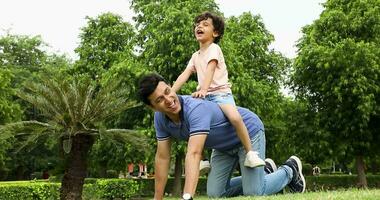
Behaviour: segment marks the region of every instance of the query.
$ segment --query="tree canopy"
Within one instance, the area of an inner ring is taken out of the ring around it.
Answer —
[[[325,9],[318,20],[303,29],[304,34],[298,44],[299,54],[295,61],[295,70],[293,76],[294,88],[298,96],[308,100],[320,119],[322,128],[330,132],[332,137],[329,138],[331,148],[338,151],[351,152],[357,156],[363,156],[372,149],[372,145],[380,141],[373,141],[374,136],[379,132],[369,128],[369,122],[379,116],[379,99],[380,51],[378,47],[380,43],[380,2],[376,0],[330,0],[325,3]],[[358,161],[362,161],[362,157]]]

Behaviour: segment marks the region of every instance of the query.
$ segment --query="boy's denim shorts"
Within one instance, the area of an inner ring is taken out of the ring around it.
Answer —
[[[215,94],[210,94],[206,95],[205,99],[209,101],[216,102],[214,103],[221,104],[225,104],[236,105],[232,94],[230,93],[213,93]]]

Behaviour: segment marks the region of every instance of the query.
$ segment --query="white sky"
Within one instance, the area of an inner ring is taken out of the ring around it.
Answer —
[[[86,25],[85,16],[95,17],[104,12],[111,12],[123,16],[124,20],[130,21],[134,13],[129,9],[129,0],[0,0],[0,35],[4,35],[6,30],[10,30],[11,34],[33,35],[41,35],[42,39],[52,47],[49,51],[68,54],[71,58],[77,59],[74,50],[78,45],[80,28]],[[327,0],[215,0],[219,5],[220,10],[228,17],[233,15],[237,16],[244,12],[249,11],[256,15],[259,14],[263,19],[265,26],[275,37],[275,42],[270,46],[290,58],[295,57],[296,53],[295,43],[301,36],[301,27],[311,23],[318,18],[323,9],[322,4]]]

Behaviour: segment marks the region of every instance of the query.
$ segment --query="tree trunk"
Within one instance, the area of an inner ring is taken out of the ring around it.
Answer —
[[[16,180],[24,180],[26,179],[24,175],[25,171],[25,167],[23,166],[18,166],[16,169],[15,176]]]
[[[172,195],[175,196],[180,196],[182,192],[182,174],[183,168],[182,164],[183,156],[183,152],[177,152],[175,159],[175,168],[174,173],[175,171],[174,181],[172,191]]]
[[[102,178],[107,178],[107,162],[103,161],[99,163],[99,176]]]
[[[71,150],[66,160],[65,171],[62,181],[60,192],[60,200],[82,200],[82,192],[83,188],[84,180],[87,174],[87,159],[89,151],[93,147],[94,140],[93,136],[79,134],[72,137],[72,145]]]
[[[379,172],[379,168],[377,162],[377,160],[376,159],[372,159],[371,164],[371,170],[372,174],[377,174]]]
[[[364,161],[363,156],[359,155],[361,156],[356,156],[356,160],[357,174],[358,172],[357,179],[357,186],[360,188],[367,188],[367,181],[365,173],[365,165]]]

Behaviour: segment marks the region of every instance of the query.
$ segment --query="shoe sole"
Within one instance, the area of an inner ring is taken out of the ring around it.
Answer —
[[[272,173],[276,171],[277,171],[277,167],[273,160],[269,158],[268,158],[264,160],[266,161],[264,162],[268,162],[271,166],[273,170],[273,172]]]
[[[301,192],[302,193],[304,193],[306,188],[306,182],[302,172],[302,163],[300,159],[296,156],[291,156],[290,158],[295,160],[297,163],[298,168],[301,179],[302,180],[304,184],[303,183],[303,188]]]
[[[200,168],[199,175],[205,175],[209,173],[210,169],[211,168],[202,168],[201,170]]]
[[[264,163],[254,164],[256,165],[251,165],[244,163],[244,166],[247,167],[252,168],[265,166],[265,161]]]

